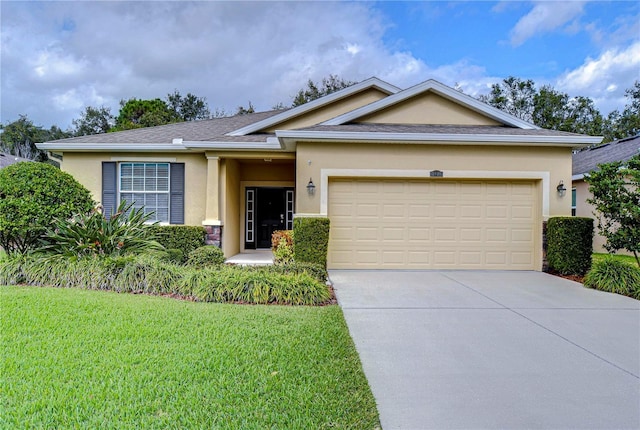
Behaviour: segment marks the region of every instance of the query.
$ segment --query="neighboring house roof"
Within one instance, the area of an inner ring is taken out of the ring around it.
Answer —
[[[580,151],[573,154],[573,167],[572,172],[573,176],[573,180],[579,180],[583,178],[585,174],[598,169],[599,164],[621,161],[625,161],[640,153],[640,134],[638,136],[622,139]]]
[[[357,141],[422,142],[426,143],[451,142],[466,144],[470,142],[496,144],[566,145],[574,147],[599,143],[602,138],[542,129],[483,103],[454,89],[432,80],[401,91],[396,87],[376,78],[372,78],[295,108],[204,120],[177,123],[160,126],[58,140],[36,145],[39,149],[51,151],[84,151],[113,152],[217,150],[244,150],[293,151],[298,140],[312,140],[351,139]],[[440,125],[416,124],[388,124],[363,121],[355,124],[359,118],[400,106],[408,100],[426,93],[431,92],[483,117],[490,118],[491,125]],[[290,129],[279,129],[277,125],[318,112],[330,112],[334,104],[342,106],[336,116],[317,125],[295,126]],[[368,99],[357,98],[367,91],[377,91],[381,99],[372,102]],[[360,100],[358,107],[344,113],[344,101]]]
[[[0,153],[0,169],[19,162],[29,162],[34,161],[28,159],[5,153]]]

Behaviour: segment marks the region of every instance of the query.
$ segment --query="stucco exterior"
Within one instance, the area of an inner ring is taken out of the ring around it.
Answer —
[[[542,270],[542,223],[550,217],[571,215],[571,193],[561,197],[555,189],[560,182],[571,183],[571,149],[596,142],[596,138],[540,129],[434,81],[427,81],[404,91],[374,78],[307,104],[285,111],[267,112],[48,142],[38,147],[63,155],[62,169],[72,174],[90,190],[95,200],[100,201],[104,186],[101,173],[103,163],[142,162],[166,162],[184,165],[184,184],[177,193],[175,208],[184,207],[184,224],[205,225],[213,243],[219,244],[227,257],[268,244],[265,240],[273,229],[290,228],[294,217],[317,216],[331,218],[330,184],[340,178],[358,184],[364,180],[405,189],[418,182],[430,189],[430,180],[456,184],[458,200],[478,186],[491,195],[491,203],[482,205],[482,198],[476,198],[476,211],[482,212],[482,219],[489,219],[492,208],[503,207],[504,222],[513,240],[526,236],[526,243],[518,249],[496,249],[504,245],[486,242],[497,251],[487,257],[474,250],[477,259],[471,262],[471,250],[460,256],[466,267]],[[522,204],[501,205],[517,194],[521,184],[528,193]],[[489,240],[488,225],[478,230],[474,249],[482,250],[482,240]],[[380,229],[397,230],[391,221],[380,218]],[[412,192],[403,192],[404,205],[411,204]],[[525,226],[521,218],[516,225],[518,211],[527,213]],[[400,225],[411,231],[411,219],[405,218]],[[342,244],[342,252],[351,253],[348,240]],[[447,244],[451,254],[456,253],[456,241]],[[493,198],[506,186],[505,199]],[[342,212],[343,225],[358,224],[358,217],[347,223]],[[423,267],[437,267],[438,257]],[[410,267],[421,267],[421,261],[413,259]],[[337,266],[341,266],[336,253],[331,261]],[[309,180],[314,184],[315,192],[307,190]],[[493,258],[502,254],[512,256],[503,260]],[[455,267],[456,260],[450,260],[447,268]],[[395,254],[403,248],[395,242]],[[446,184],[432,189],[447,190]],[[515,220],[509,230],[510,215]],[[359,246],[354,235],[354,250]]]

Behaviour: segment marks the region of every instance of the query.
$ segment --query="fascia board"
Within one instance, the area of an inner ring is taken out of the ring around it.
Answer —
[[[572,181],[576,181],[583,180],[585,176],[584,172],[583,174],[580,174],[572,175]]]
[[[311,131],[277,130],[276,135],[281,139],[293,139],[301,141],[375,141],[406,143],[423,142],[427,143],[434,142],[442,142],[469,145],[481,143],[500,144],[507,145],[517,143],[535,144],[547,146],[565,145],[575,147],[587,146],[601,141],[603,137],[583,136],[551,136],[517,135],[475,134],[405,133],[395,133],[373,132],[369,133],[355,132],[339,132],[333,131],[321,132]]]
[[[150,151],[173,152],[188,151],[188,148],[181,144],[164,144],[142,143],[39,143],[35,145],[39,150],[50,151],[76,152],[80,151],[101,152],[145,152]]]
[[[183,142],[184,146],[188,148],[199,149],[228,150],[241,150],[245,151],[262,150],[281,150],[285,148],[281,141],[276,138],[270,138],[263,142],[234,142],[214,141],[210,142],[200,141],[187,141]]]
[[[341,125],[361,117],[375,112],[419,94],[431,90],[440,95],[448,99],[461,104],[475,111],[485,115],[504,124],[524,129],[540,129],[536,125],[529,123],[486,104],[472,97],[431,79],[422,83],[365,106],[326,121],[321,125]]]
[[[391,95],[400,91],[401,89],[381,80],[377,78],[371,78],[364,81],[328,95],[288,110],[284,112],[225,134],[229,136],[241,136],[249,134],[290,119],[354,94],[368,88],[376,88]]]

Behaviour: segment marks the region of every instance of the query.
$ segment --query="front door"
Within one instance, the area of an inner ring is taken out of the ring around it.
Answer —
[[[245,249],[267,248],[271,248],[271,237],[273,232],[277,230],[292,229],[293,209],[293,189],[289,188],[275,187],[253,187],[246,189],[245,214]]]

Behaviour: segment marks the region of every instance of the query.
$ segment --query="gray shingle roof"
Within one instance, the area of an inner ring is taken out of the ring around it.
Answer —
[[[17,157],[17,156],[5,153],[0,153],[0,169],[19,162],[28,161],[34,161],[25,158]]]
[[[625,161],[636,155],[640,154],[640,135],[633,137],[619,140],[577,152],[573,156],[573,164],[572,175],[579,175],[587,173],[597,169],[597,165],[617,161]]]
[[[135,129],[117,132],[77,137],[47,142],[48,143],[102,143],[106,144],[115,143],[172,143],[172,139],[182,139],[186,141],[201,141],[258,142],[265,141],[266,137],[274,135],[257,134],[233,137],[225,136],[226,133],[277,114],[282,113],[282,110],[271,111],[228,117],[176,123],[153,127]]]
[[[302,131],[329,131],[352,132],[360,132],[369,133],[373,132],[390,133],[423,133],[446,134],[484,134],[507,135],[554,136],[562,137],[565,136],[582,136],[579,134],[553,130],[539,129],[523,129],[514,127],[502,126],[476,126],[454,125],[424,125],[400,124],[356,123],[358,124],[330,125],[317,125],[300,129]]]

